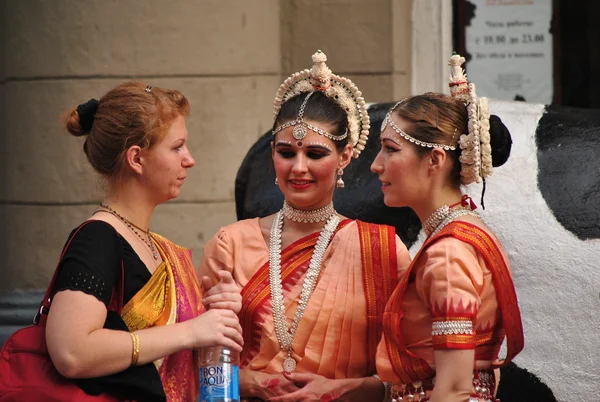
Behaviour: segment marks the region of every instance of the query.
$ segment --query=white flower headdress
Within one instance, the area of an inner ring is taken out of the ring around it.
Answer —
[[[449,84],[452,97],[463,100],[468,111],[468,133],[460,136],[459,143],[461,150],[460,160],[461,164],[461,183],[466,185],[475,182],[479,183],[491,175],[493,171],[490,138],[490,116],[487,97],[477,97],[475,85],[469,82],[462,66],[466,59],[455,53],[449,60],[451,71]]]
[[[336,102],[347,112],[348,124],[348,132],[338,136],[327,133],[322,130],[316,130],[310,125],[303,121],[303,113],[299,115],[297,119],[274,129],[273,135],[285,128],[292,126],[296,126],[294,130],[295,135],[302,136],[309,129],[334,140],[342,140],[349,136],[349,141],[353,148],[353,157],[358,158],[362,150],[364,150],[369,133],[370,121],[365,102],[361,92],[351,80],[333,74],[326,64],[327,56],[319,49],[312,57],[313,67],[293,74],[285,80],[278,90],[274,102],[274,119],[276,119],[283,103],[294,96],[304,92],[313,92],[320,91]],[[303,112],[310,95],[305,98],[302,109]]]

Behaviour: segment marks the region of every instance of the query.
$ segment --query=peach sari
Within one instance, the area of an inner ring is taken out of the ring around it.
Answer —
[[[377,350],[377,371],[383,381],[395,384],[407,395],[432,390],[435,375],[434,366],[434,351],[444,349],[475,349],[475,360],[496,362],[491,368],[499,367],[498,356],[502,342],[506,336],[508,353],[505,362],[509,362],[523,347],[523,331],[515,290],[506,256],[498,242],[483,229],[467,222],[455,221],[446,226],[435,236],[427,240],[400,281],[386,307],[384,319],[384,335]],[[475,374],[488,377],[492,390],[497,385],[490,370],[481,372],[476,369]]]
[[[375,355],[378,342],[381,336],[383,312],[386,302],[397,282],[398,272],[406,269],[410,261],[408,252],[391,227],[346,219],[340,223],[325,254],[319,278],[297,330],[293,345],[294,358],[297,362],[296,372],[310,372],[330,378],[349,378],[364,377],[375,373]],[[283,360],[287,355],[280,347],[274,329],[269,281],[269,252],[260,229],[258,219],[248,219],[225,227],[206,245],[200,271],[214,275],[221,269],[231,270],[236,281],[242,288],[243,305],[240,315],[245,343],[241,358],[242,368],[270,373],[281,373]],[[317,232],[297,241],[282,251],[282,279],[285,311],[289,326],[296,310],[303,282],[319,233]]]

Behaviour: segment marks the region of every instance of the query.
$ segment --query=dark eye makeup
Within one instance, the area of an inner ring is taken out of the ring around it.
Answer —
[[[316,160],[323,158],[329,155],[331,153],[328,151],[315,151],[309,150],[306,154],[308,158]],[[292,158],[298,154],[294,151],[287,149],[277,149],[276,152],[286,159]]]

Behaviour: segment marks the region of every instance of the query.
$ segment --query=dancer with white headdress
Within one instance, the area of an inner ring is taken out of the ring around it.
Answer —
[[[313,55],[313,67],[292,75],[280,87],[275,100],[272,155],[278,185],[285,199],[280,211],[267,217],[244,220],[222,228],[206,245],[199,273],[216,279],[220,271],[229,270],[242,289],[242,309],[239,315],[244,337],[244,349],[241,355],[240,381],[242,397],[274,401],[340,400],[360,401],[383,399],[385,390],[381,381],[375,375],[375,351],[381,335],[383,308],[397,281],[398,273],[406,268],[410,259],[406,248],[390,226],[371,224],[339,216],[333,204],[333,190],[344,191],[344,168],[364,150],[370,126],[365,102],[356,86],[346,78],[337,76],[327,67],[325,54],[319,51]]]
[[[461,186],[483,181],[491,175],[493,167],[502,165],[509,156],[511,144],[510,133],[498,117],[489,115],[487,99],[477,97],[474,84],[469,84],[461,66],[465,59],[455,54],[449,61],[452,68],[450,85],[452,96],[431,93],[410,97],[399,102],[390,110],[383,123],[380,137],[381,149],[371,167],[382,182],[384,201],[387,206],[412,208],[421,220],[427,239],[402,277],[386,307],[384,318],[384,335],[377,352],[377,369],[381,379],[389,383],[387,398],[393,401],[465,402],[494,401],[498,382],[499,350],[505,338],[508,352],[505,363],[510,361],[523,347],[523,333],[520,314],[507,256],[498,238],[475,211],[475,203],[461,191]]]

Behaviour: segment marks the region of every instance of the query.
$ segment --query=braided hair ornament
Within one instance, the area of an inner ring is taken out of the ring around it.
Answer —
[[[468,133],[460,136],[459,143],[461,150],[460,158],[461,166],[461,183],[466,185],[475,182],[480,183],[492,174],[492,151],[490,141],[490,116],[487,97],[477,97],[475,84],[469,82],[462,66],[466,59],[455,53],[449,60],[449,66],[451,66],[451,72],[449,85],[452,97],[462,100],[465,104],[468,114]]]

